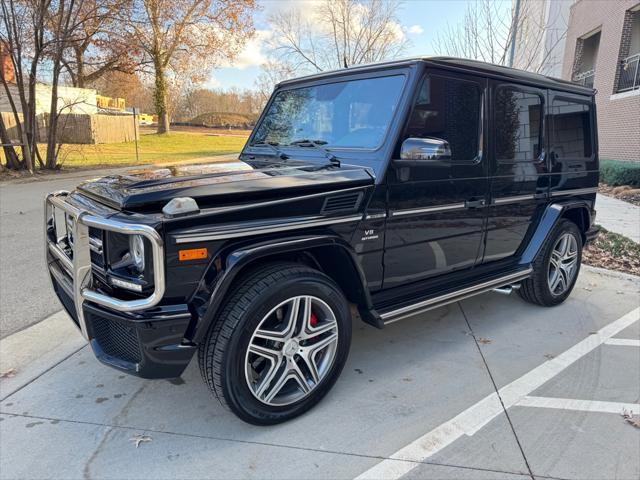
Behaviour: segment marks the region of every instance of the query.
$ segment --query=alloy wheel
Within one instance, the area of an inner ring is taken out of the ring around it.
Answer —
[[[245,358],[245,377],[251,393],[262,403],[274,406],[282,406],[294,403],[310,395],[327,375],[331,368],[336,354],[338,343],[338,327],[335,315],[330,307],[322,300],[313,296],[297,296],[288,299],[273,308],[261,321],[250,339]]]
[[[570,287],[577,271],[578,253],[577,241],[574,235],[570,233],[564,233],[557,241],[552,251],[549,264],[548,279],[549,289],[553,295],[558,296],[566,292]]]

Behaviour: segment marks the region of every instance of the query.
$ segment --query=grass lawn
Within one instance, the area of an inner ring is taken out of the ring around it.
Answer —
[[[109,144],[87,145],[64,144],[60,153],[60,161],[62,169],[67,169],[104,167],[113,167],[144,164],[159,164],[200,159],[203,160],[211,156],[240,152],[246,140],[247,136],[204,133],[191,133],[177,132],[163,135],[153,134],[141,134],[138,144],[139,160],[136,160],[135,142]],[[41,144],[41,152],[44,157],[45,146]]]
[[[153,134],[142,134],[138,143],[139,161],[136,160],[135,142],[131,142],[112,144],[88,145],[64,145],[60,155],[63,168],[83,168],[134,165],[139,164],[162,163],[198,159],[204,159],[212,156],[239,152],[246,141],[246,137],[188,133],[172,133],[163,135]]]

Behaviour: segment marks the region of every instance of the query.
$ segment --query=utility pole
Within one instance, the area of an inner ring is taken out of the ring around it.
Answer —
[[[514,58],[515,52],[515,45],[518,32],[519,19],[520,11],[520,6],[521,0],[515,0],[514,15],[512,21],[513,21],[511,30],[512,30],[510,49],[508,61],[508,66],[513,67]]]
[[[137,108],[133,107],[133,122],[134,134],[135,148],[136,160],[136,164],[139,165],[139,159],[138,138],[138,126],[136,116],[136,109]]]

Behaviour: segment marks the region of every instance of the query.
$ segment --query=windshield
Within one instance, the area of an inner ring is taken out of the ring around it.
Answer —
[[[284,146],[310,142],[327,147],[375,149],[381,145],[398,103],[404,81],[404,75],[391,76],[345,81],[282,91],[278,92],[257,129],[252,144],[265,143]]]

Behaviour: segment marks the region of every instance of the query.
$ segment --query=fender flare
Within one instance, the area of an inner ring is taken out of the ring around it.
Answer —
[[[544,245],[552,230],[556,225],[569,211],[577,209],[582,209],[587,216],[588,221],[587,230],[592,224],[591,208],[594,203],[584,200],[569,200],[562,202],[556,202],[548,205],[542,214],[538,225],[521,257],[520,263],[524,265],[530,265],[536,258]]]
[[[362,302],[359,306],[360,313],[363,320],[376,326],[383,322],[375,312],[364,273],[357,261],[355,253],[347,242],[340,237],[333,235],[300,235],[240,245],[236,244],[221,250],[210,264],[195,295],[208,294],[208,300],[203,314],[199,318],[192,336],[193,342],[200,343],[205,337],[216,316],[234,281],[249,265],[263,258],[284,253],[304,252],[319,247],[337,247],[342,249],[347,253],[358,276],[362,293]]]

